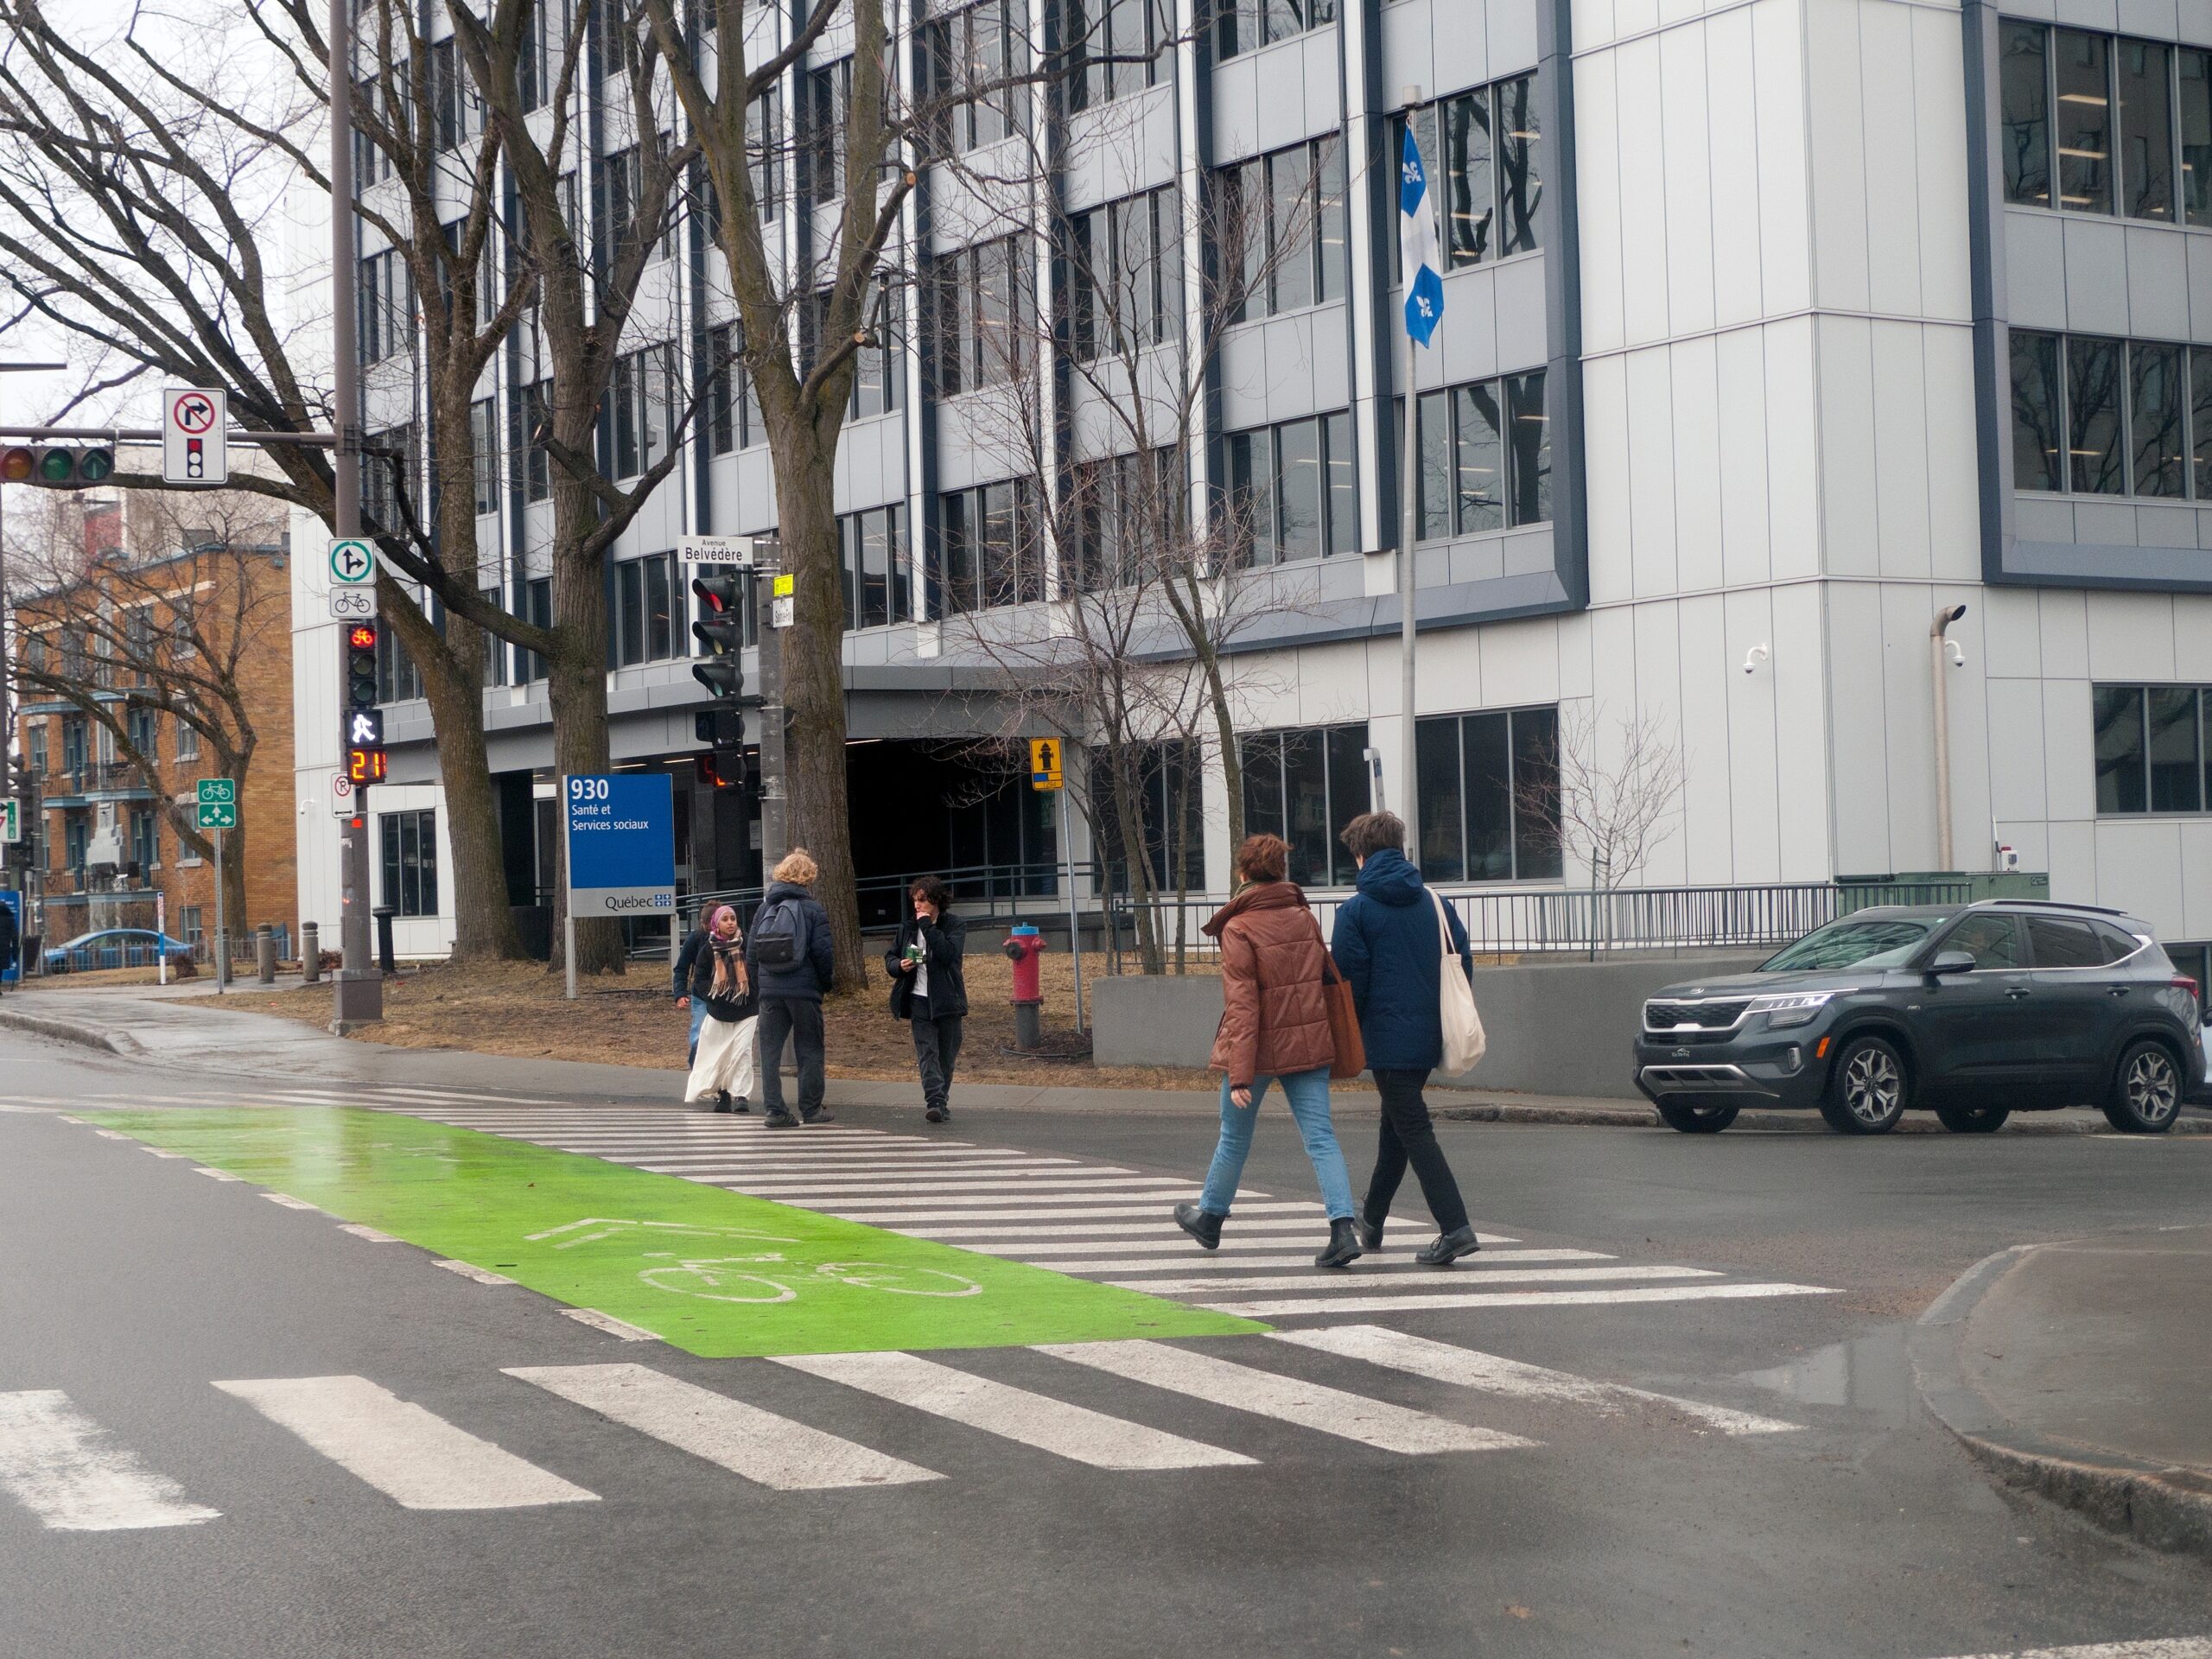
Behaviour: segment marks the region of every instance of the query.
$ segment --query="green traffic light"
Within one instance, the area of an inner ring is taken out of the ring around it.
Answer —
[[[49,486],[66,486],[75,480],[78,472],[78,462],[74,452],[65,448],[49,448],[40,454],[37,462],[38,482]]]
[[[79,482],[90,484],[104,483],[113,474],[115,464],[112,450],[104,448],[95,448],[85,451],[78,459],[77,474]]]

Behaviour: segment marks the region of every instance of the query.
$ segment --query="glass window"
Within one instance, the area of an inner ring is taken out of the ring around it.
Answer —
[[[2069,394],[2069,441],[2071,487],[2077,493],[2124,494],[2125,479],[2122,461],[2122,414],[2120,385],[2121,358],[2120,342],[2070,335],[2067,340],[2067,384]]]
[[[2024,918],[2034,966],[2044,970],[2100,967],[2116,958],[2095,929],[2085,921],[2057,917],[2031,916]]]
[[[1287,562],[1320,557],[1323,553],[1321,464],[1319,422],[1306,420],[1287,423],[1276,429],[1280,503],[1277,516],[1278,558]]]
[[[2050,139],[2049,70],[2046,28],[2039,24],[2005,21],[1999,28],[2001,135],[2006,201],[2050,206]]]
[[[2144,724],[2144,693],[2140,688],[2102,686],[2094,688],[2093,708],[2097,809],[2100,813],[2134,813],[2146,810],[2145,744]]]
[[[1245,829],[1247,835],[1270,834],[1284,836],[1282,749],[1277,734],[1267,734],[1239,740],[1245,804]]]
[[[1494,213],[1493,153],[1488,93],[1478,91],[1447,99],[1443,105],[1446,211],[1444,232],[1447,257],[1454,267],[1479,262],[1490,253]]]
[[[1462,773],[1464,781],[1467,880],[1510,880],[1513,874],[1512,777],[1509,715],[1500,713],[1465,716],[1461,723]]]
[[[1342,145],[1333,134],[1316,141],[1317,222],[1316,246],[1318,296],[1322,302],[1341,300],[1346,295],[1349,275],[1347,194]]]
[[[1541,197],[1538,119],[1534,92],[1534,76],[1525,76],[1501,84],[1497,89],[1499,120],[1500,192],[1503,221],[1500,253],[1509,256],[1540,246],[1537,216]]]
[[[1548,416],[1545,407],[1545,373],[1537,371],[1505,378],[1508,425],[1510,435],[1510,518],[1515,526],[1550,521],[1551,516],[1551,464]]]
[[[1415,856],[1425,878],[1431,881],[1465,880],[1463,794],[1460,771],[1460,722],[1457,717],[1430,718],[1416,721],[1418,823]]]
[[[2188,468],[2182,382],[2183,354],[2181,347],[2134,342],[2129,346],[2133,493],[2140,496],[2182,498],[2186,493]]]
[[[1964,951],[1974,958],[1976,970],[1999,970],[2020,968],[2025,962],[2017,918],[2004,913],[1986,912],[1970,915],[1958,924],[1938,942],[1938,952]]]
[[[2170,46],[2125,38],[2118,42],[2116,69],[2121,148],[2120,184],[2125,210],[2129,216],[2171,222],[2174,218],[2173,98]]]
[[[1357,486],[1357,459],[1351,420],[1348,412],[1338,412],[1323,417],[1327,484],[1327,551],[1332,555],[1355,552],[1360,546]]]
[[[2184,217],[2190,225],[2212,224],[2212,53],[2184,48],[2178,52],[2180,152],[2180,188]]]
[[[404,917],[429,917],[438,915],[438,887],[435,809],[383,815],[379,819],[383,902]]]
[[[470,421],[474,467],[474,512],[480,516],[497,512],[499,506],[498,492],[499,462],[494,401],[488,398],[472,403]]]
[[[1283,837],[1290,843],[1289,879],[1303,887],[1327,883],[1328,849],[1333,838],[1330,826],[1326,751],[1319,731],[1306,730],[1282,734],[1286,828]]]
[[[2157,687],[2147,690],[2145,711],[2148,728],[2149,810],[2160,812],[2195,812],[2203,810],[2198,693],[2194,688]]]
[[[1516,877],[1522,880],[1558,878],[1562,871],[1562,849],[1556,823],[1559,781],[1556,709],[1548,708],[1516,710],[1512,715],[1514,855]]]
[[[1502,416],[1497,382],[1481,382],[1456,389],[1452,394],[1454,441],[1452,457],[1458,533],[1464,535],[1501,528],[1505,521],[1505,463]]]
[[[1269,833],[1281,836],[1292,847],[1287,878],[1301,886],[1350,886],[1356,866],[1335,836],[1344,823],[1367,810],[1366,724],[1359,723],[1249,734],[1239,739],[1247,835]]]
[[[1271,309],[1278,312],[1306,307],[1314,302],[1313,245],[1314,230],[1313,209],[1318,186],[1311,150],[1301,146],[1266,157],[1273,287]]]
[[[1452,435],[1449,395],[1442,391],[1421,394],[1416,410],[1419,478],[1417,495],[1418,540],[1444,539],[1452,534]]]
[[[2058,492],[2066,488],[2061,439],[2062,415],[2058,336],[2014,329],[2011,335],[2012,449],[2016,488]],[[2212,395],[2212,372],[2206,376],[2207,395]]]
[[[2112,213],[2110,40],[2102,35],[2061,28],[2052,34],[2056,91],[2056,129],[2060,207],[2074,210],[2105,213]]]

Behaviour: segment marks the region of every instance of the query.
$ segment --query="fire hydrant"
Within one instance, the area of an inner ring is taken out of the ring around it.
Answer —
[[[1039,957],[1044,949],[1044,941],[1035,925],[1021,925],[1012,928],[1003,950],[1013,963],[1013,995],[1017,1046],[1027,1051],[1041,1047],[1041,990]]]

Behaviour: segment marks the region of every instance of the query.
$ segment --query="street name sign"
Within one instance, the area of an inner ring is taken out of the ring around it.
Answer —
[[[372,586],[334,585],[327,590],[328,613],[331,618],[340,621],[372,620],[379,614],[376,588]]]
[[[725,563],[751,566],[755,561],[755,544],[753,537],[699,535],[688,535],[678,537],[677,550],[683,560],[701,563]]]
[[[665,772],[567,776],[563,781],[566,829],[569,914],[572,917],[671,914],[675,907],[674,815],[672,779]]]
[[[334,586],[373,585],[376,575],[376,561],[372,543],[363,538],[340,538],[331,542],[328,555],[328,566],[331,582]]]
[[[227,483],[226,392],[221,389],[167,388],[162,397],[163,480],[166,484],[190,486],[219,486]]]

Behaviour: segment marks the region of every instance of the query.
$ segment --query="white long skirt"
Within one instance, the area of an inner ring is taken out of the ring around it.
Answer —
[[[684,1098],[687,1103],[709,1099],[723,1090],[740,1098],[749,1098],[754,1091],[756,1063],[755,1031],[756,1017],[729,1023],[709,1015],[702,1024],[695,1061],[688,1079]]]

